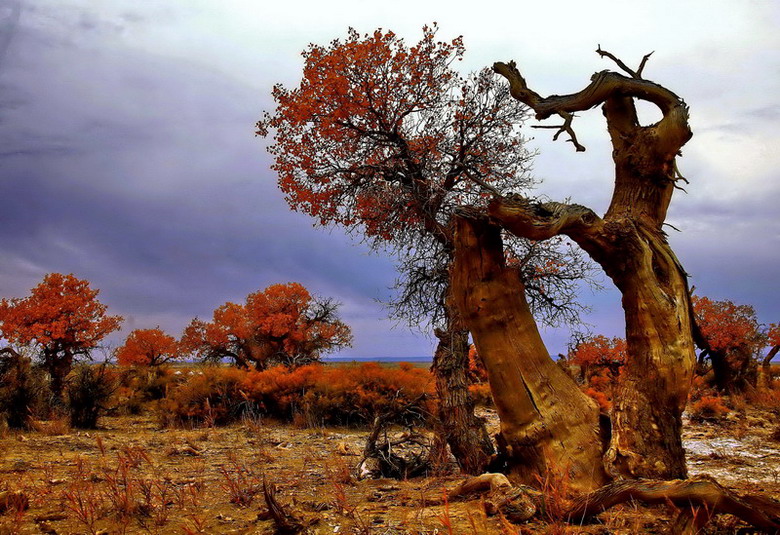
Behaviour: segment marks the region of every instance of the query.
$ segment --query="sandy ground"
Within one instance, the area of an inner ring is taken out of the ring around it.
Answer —
[[[186,430],[158,428],[153,416],[104,418],[98,431],[58,433],[45,424],[38,432],[8,432],[0,441],[0,490],[22,491],[31,499],[28,511],[0,515],[0,533],[98,534],[129,533],[273,533],[273,524],[267,517],[261,489],[263,478],[278,488],[278,499],[310,524],[310,533],[400,534],[565,533],[663,533],[673,513],[668,507],[646,508],[636,504],[620,506],[600,516],[600,523],[586,526],[568,526],[551,518],[509,528],[496,517],[487,517],[479,500],[442,504],[442,494],[462,479],[455,474],[407,481],[385,480],[356,481],[350,474],[360,458],[366,432],[348,429],[303,429],[252,419],[227,428]],[[780,499],[780,444],[768,439],[776,422],[769,412],[732,417],[723,423],[689,423],[684,434],[691,474],[711,474],[724,485],[741,491],[762,491]],[[724,516],[708,533],[736,533],[737,523]],[[494,411],[482,409],[494,428],[498,424]]]

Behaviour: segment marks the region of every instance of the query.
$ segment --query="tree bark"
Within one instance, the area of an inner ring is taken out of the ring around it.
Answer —
[[[576,139],[571,124],[574,113],[602,104],[613,147],[615,182],[611,205],[602,219],[584,206],[555,203],[533,203],[521,198],[497,198],[491,203],[490,214],[508,230],[524,238],[542,240],[561,234],[569,236],[599,263],[621,292],[625,315],[628,358],[614,400],[611,441],[605,459],[610,475],[630,477],[681,478],[687,474],[681,439],[681,415],[686,403],[695,364],[692,312],[686,274],[669,245],[662,228],[676,181],[684,179],[678,174],[675,158],[691,135],[686,104],[671,91],[641,78],[642,66],[636,73],[617,60],[630,76],[604,71],[594,75],[590,85],[578,93],[544,98],[529,89],[514,64],[495,63],[494,70],[508,79],[513,96],[533,108],[539,120],[558,114],[564,121],[555,137],[566,131],[579,151],[585,149]],[[660,107],[663,117],[656,125],[640,126],[633,98],[650,101]],[[615,58],[600,49],[599,54]]]
[[[468,388],[468,331],[462,328],[456,309],[448,306],[447,317],[448,330],[436,329],[435,334],[438,339],[438,343],[431,368],[435,378],[439,405],[440,434],[449,446],[462,471],[469,474],[480,474],[485,470],[494,452],[494,448],[483,421],[474,414],[475,405]]]
[[[524,287],[518,271],[506,268],[500,228],[481,218],[462,215],[456,217],[455,254],[451,278],[453,296],[465,324],[471,332],[478,352],[485,364],[490,386],[501,422],[500,445],[510,473],[516,479],[527,484],[536,484],[551,471],[563,472],[574,490],[590,490],[604,483],[606,478],[601,461],[603,446],[599,431],[599,412],[595,402],[582,393],[574,381],[551,358],[539,334],[525,298]]]
[[[772,359],[777,355],[780,350],[780,345],[774,345],[768,353],[764,358],[762,362],[762,374],[763,378],[762,380],[763,384],[767,387],[771,387],[772,382],[771,363]]]

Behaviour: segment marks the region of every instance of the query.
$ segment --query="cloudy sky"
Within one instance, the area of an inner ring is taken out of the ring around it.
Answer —
[[[463,35],[468,52],[462,70],[475,70],[499,60],[515,59],[532,87],[542,94],[571,92],[585,87],[592,72],[613,67],[593,52],[598,44],[633,64],[654,49],[645,76],[674,90],[690,104],[693,135],[678,166],[692,184],[673,200],[668,221],[682,231],[669,238],[701,295],[755,305],[761,322],[780,321],[777,276],[780,263],[780,137],[777,126],[780,116],[780,3],[773,0],[479,2],[334,0],[330,2],[246,0],[101,0],[0,0],[0,297],[22,297],[48,272],[74,273],[101,289],[101,300],[127,319],[117,342],[132,329],[159,326],[177,335],[194,315],[207,319],[216,306],[276,282],[299,281],[316,293],[342,301],[342,316],[356,331],[355,345],[341,356],[413,356],[430,354],[433,342],[425,335],[388,321],[378,300],[386,299],[395,276],[391,259],[369,253],[336,230],[315,229],[308,217],[290,212],[277,188],[263,140],[254,137],[254,124],[272,104],[269,94],[273,83],[296,84],[301,75],[301,51],[310,42],[325,44],[352,26],[362,32],[386,27],[415,43],[424,24],[437,21],[442,39]],[[528,131],[540,153],[534,167],[542,193],[605,211],[611,190],[610,150],[601,113],[596,109],[574,123],[587,153],[575,153],[569,143],[551,143],[548,130]],[[595,331],[617,336],[623,327],[618,294],[610,289],[597,294],[583,291],[583,300],[594,308],[588,319]],[[551,352],[563,351],[568,337],[565,329],[544,332]]]

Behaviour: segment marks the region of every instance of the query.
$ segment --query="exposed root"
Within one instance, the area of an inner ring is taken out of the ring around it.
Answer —
[[[291,512],[286,510],[276,499],[274,484],[268,484],[265,478],[263,480],[263,492],[269,515],[274,522],[278,534],[290,535],[302,533],[306,533],[306,525]]]
[[[590,521],[597,515],[618,504],[633,500],[651,504],[671,505],[679,509],[679,514],[672,525],[671,533],[675,535],[696,534],[718,514],[731,514],[756,528],[772,533],[780,533],[780,502],[765,496],[749,495],[740,495],[722,486],[709,476],[699,476],[691,479],[666,481],[640,479],[619,481],[608,484],[595,491],[575,498],[562,516],[567,522],[581,524]],[[448,496],[450,500],[477,494],[488,494],[482,497],[487,515],[502,514],[514,522],[525,521],[542,511],[544,498],[538,490],[525,487],[513,487],[502,474],[484,474],[465,480],[449,492]]]

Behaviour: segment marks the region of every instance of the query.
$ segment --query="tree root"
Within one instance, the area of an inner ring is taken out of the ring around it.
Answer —
[[[718,514],[731,514],[756,528],[772,533],[780,533],[780,502],[766,496],[752,495],[740,495],[724,487],[708,476],[698,476],[685,480],[673,480],[667,481],[642,479],[618,481],[606,485],[595,491],[575,498],[562,514],[562,520],[572,523],[580,524],[592,521],[595,516],[618,504],[633,500],[653,504],[672,505],[680,511],[671,528],[672,535],[695,535]],[[502,474],[485,474],[466,479],[448,493],[448,498],[452,500],[476,494],[487,494],[484,500],[486,514],[493,515],[500,513],[515,522],[528,520],[543,510],[544,496],[537,490],[526,487],[513,487]]]
[[[304,523],[296,517],[293,513],[286,510],[278,501],[275,494],[275,486],[272,484],[269,485],[264,477],[263,482],[263,492],[265,501],[268,508],[268,515],[274,522],[275,528],[275,532],[281,535],[292,535],[305,533],[307,529]]]

